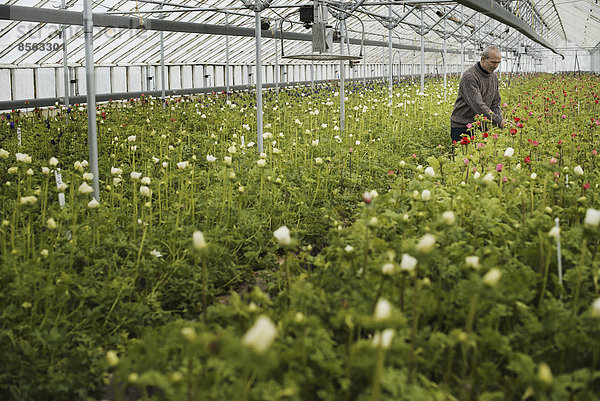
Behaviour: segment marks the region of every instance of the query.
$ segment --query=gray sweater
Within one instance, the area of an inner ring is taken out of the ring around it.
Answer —
[[[499,84],[496,74],[484,71],[478,63],[465,71],[459,85],[459,89],[458,94],[451,117],[451,127],[456,128],[464,128],[468,124],[473,122],[476,114],[483,115],[492,120],[494,124],[499,125],[502,120],[502,116],[500,107],[501,99],[499,92]]]

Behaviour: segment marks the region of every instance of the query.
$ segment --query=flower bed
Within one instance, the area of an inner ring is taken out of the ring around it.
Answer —
[[[146,98],[103,104],[98,109],[100,200],[94,200],[87,157],[86,110],[80,106],[48,116],[41,111],[4,115],[0,133],[0,231],[2,307],[0,352],[6,362],[0,369],[2,398],[19,400],[108,398],[199,399],[510,399],[596,399],[598,393],[599,267],[597,252],[599,238],[598,79],[595,75],[539,77],[518,80],[510,90],[503,89],[504,113],[514,124],[501,130],[476,120],[470,137],[450,146],[448,124],[452,102],[443,102],[443,89],[431,82],[425,97],[411,84],[396,84],[390,108],[386,85],[349,86],[345,131],[339,130],[339,93],[334,85],[265,93],[264,155],[257,152],[252,95],[241,93],[169,100],[164,110],[158,99]],[[447,99],[455,98],[454,81]]]

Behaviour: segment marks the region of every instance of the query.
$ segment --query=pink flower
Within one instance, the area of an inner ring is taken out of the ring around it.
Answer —
[[[394,171],[391,170],[387,172],[388,176],[393,176],[395,174]]]
[[[591,152],[593,156],[597,156],[598,154],[597,150],[595,149],[593,150],[591,151],[593,152]]]
[[[506,176],[505,175],[502,179],[502,180],[505,184],[508,180]]]
[[[503,169],[503,165],[502,163],[498,163],[496,166],[496,170],[497,172],[501,172]]]
[[[558,161],[555,157],[551,157],[550,162],[549,160],[549,164],[554,165],[556,165]]]
[[[466,158],[464,158],[463,161],[464,164],[467,165],[469,164],[469,160]]]
[[[563,114],[561,117],[562,119],[566,119],[567,116]]]
[[[414,152],[412,155],[412,158],[416,158],[417,156]]]
[[[498,135],[497,134],[493,134],[492,136],[492,140],[493,138],[494,140],[498,139]]]
[[[586,182],[583,186],[584,191],[585,190],[589,189],[591,185],[590,185],[589,181],[587,184]]]
[[[468,124],[467,125],[468,130],[469,129],[472,128],[472,124],[470,123]]]

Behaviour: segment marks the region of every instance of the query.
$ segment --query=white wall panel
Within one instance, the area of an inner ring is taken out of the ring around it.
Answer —
[[[129,66],[127,72],[127,77],[128,91],[142,91],[142,67],[136,66]]]
[[[211,65],[205,65],[204,68],[204,76],[206,84],[206,86],[213,86],[214,78],[214,67]]]
[[[112,84],[112,92],[127,92],[127,67],[113,67],[111,72]]]
[[[37,68],[36,71],[36,97],[41,98],[52,97],[56,97],[55,71],[54,68]]]
[[[244,81],[243,75],[244,73],[243,67],[239,65],[236,65],[232,68],[234,69],[234,73],[232,77],[233,86],[234,85],[242,85]]]
[[[10,70],[8,69],[0,69],[0,101],[7,101],[12,100],[11,98],[12,96]]]
[[[76,88],[74,94],[77,95],[85,95],[86,93],[86,80],[85,67],[77,67],[73,70],[74,74],[75,75],[70,78],[78,80],[77,81],[75,87]]]
[[[34,73],[33,69],[26,68],[28,69],[16,69],[12,71],[12,78],[13,99],[18,100],[34,98]]]
[[[96,93],[98,94],[107,93],[111,93],[111,67],[97,67],[95,72],[96,74]]]
[[[170,66],[168,67],[169,73],[169,85],[168,89],[181,89],[181,66]]]
[[[201,65],[195,65],[192,67],[192,71],[193,85],[195,88],[199,88],[203,87],[203,66]]]
[[[162,75],[160,66],[153,66],[154,72],[154,77],[153,81],[155,82],[155,90],[163,91],[162,90]],[[168,75],[169,71],[166,65],[165,68],[165,81],[168,85],[169,79]],[[168,89],[168,86],[167,87],[164,89]]]
[[[192,66],[182,66],[181,73],[182,87],[186,89],[192,88],[193,87],[192,80]]]

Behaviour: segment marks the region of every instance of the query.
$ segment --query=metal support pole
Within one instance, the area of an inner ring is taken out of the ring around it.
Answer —
[[[278,100],[279,93],[279,89],[280,71],[279,64],[278,45],[278,41],[275,37],[275,66],[274,76],[276,91],[276,99]]]
[[[225,78],[226,94],[227,98],[229,97],[230,87],[230,80],[229,49],[229,35],[225,35],[225,44],[226,48],[225,49],[226,53],[225,58],[226,56]],[[225,13],[225,24],[228,25],[228,13]]]
[[[345,80],[344,61],[340,59],[340,131],[344,132],[345,130]],[[345,20],[341,18],[340,23],[340,54],[344,56],[344,36]]]
[[[464,37],[463,26],[461,26],[461,35],[460,33],[461,41],[461,54],[460,52],[461,58],[461,79],[464,71]],[[464,7],[465,6],[461,5],[461,21],[464,21]]]
[[[63,24],[61,27],[62,32],[63,52],[63,61],[64,83],[64,105],[68,108],[70,107],[69,96],[69,89],[70,83],[68,65],[68,54],[67,50],[66,29],[66,25]],[[66,9],[66,4],[65,0],[62,0],[61,5],[61,9]]]
[[[311,61],[311,87],[314,92],[315,86],[315,68],[314,61]]]
[[[444,102],[446,102],[447,98],[447,61],[446,63],[447,55],[447,42],[446,21],[446,15],[444,14],[443,28],[444,30],[444,42],[443,63],[444,85]]]
[[[256,44],[256,91],[257,113],[257,133],[258,137],[257,140],[259,153],[263,153],[263,115],[262,92],[262,59],[261,40],[262,42],[261,33],[261,13],[258,7],[260,3],[259,0],[256,0],[255,22]]]
[[[94,59],[93,48],[93,25],[91,0],[84,0],[83,9],[83,28],[85,40],[86,78],[87,104],[89,161],[90,171],[93,175],[92,184],[94,191],[94,198],[98,201],[100,200],[99,191],[98,158],[96,115],[96,104],[95,97],[96,93],[95,82]]]
[[[393,90],[392,85],[393,74],[392,67],[392,32],[392,5],[388,5],[388,12],[389,18],[388,22],[389,26],[388,33],[388,79],[389,101],[390,115],[392,115],[392,104],[393,100],[392,93]]]
[[[424,78],[425,70],[424,72],[425,67],[424,52],[424,10],[422,6],[421,9],[421,19],[420,17],[421,23],[420,33],[421,39],[421,94],[424,94]]]
[[[164,51],[164,38],[163,31],[161,31],[160,34],[160,46],[161,62],[161,66],[162,100],[162,105],[164,109],[166,106],[165,102],[166,102],[165,90],[166,86],[165,69],[164,58],[165,60]],[[162,8],[162,3],[160,7]]]

